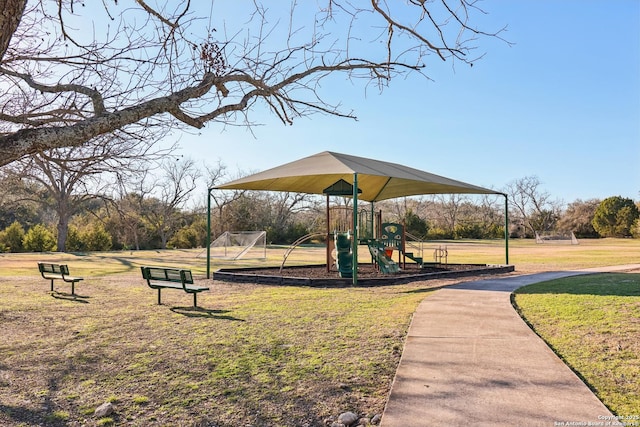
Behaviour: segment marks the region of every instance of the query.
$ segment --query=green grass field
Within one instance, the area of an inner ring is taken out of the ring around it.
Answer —
[[[180,426],[216,425],[320,426],[325,418],[348,410],[365,415],[381,414],[398,364],[410,319],[421,299],[428,298],[433,289],[468,279],[422,281],[404,285],[326,289],[204,282],[205,258],[198,257],[202,250],[92,253],[92,254],[0,254],[0,425],[80,426],[80,425]],[[628,414],[637,400],[626,403],[616,388],[625,395],[638,395],[638,276],[633,274],[584,276],[590,291],[566,292],[566,284],[546,284],[546,291],[528,287],[514,298],[529,322],[596,391],[602,400],[619,414]],[[536,245],[532,241],[510,241],[510,260],[518,273],[640,263],[640,241],[605,239],[580,243],[580,246]],[[191,309],[191,297],[179,291],[163,291],[163,305],[156,305],[156,295],[140,278],[139,265],[187,266],[197,274],[201,283],[211,283],[211,291],[199,295],[200,310]],[[504,242],[448,242],[449,263],[504,263]],[[51,295],[48,283],[38,275],[36,261],[67,262],[73,274],[86,277],[76,288],[78,298],[68,295],[71,286],[56,284],[56,292]],[[561,337],[577,333],[572,327],[589,325],[586,336],[594,336],[593,347],[580,351],[579,364],[564,347],[577,347],[573,341],[552,340],[554,333]],[[285,248],[269,248],[266,260],[231,262],[214,261],[213,267],[280,265]],[[296,248],[286,265],[318,263],[325,258],[323,248]],[[100,420],[93,417],[93,410],[103,402],[113,402],[116,413]],[[564,320],[567,312],[587,313],[587,320]],[[624,285],[610,295],[598,289],[612,289],[611,281]],[[608,350],[596,352],[593,348],[606,345]],[[552,325],[553,333],[547,333],[542,326]],[[604,309],[585,310],[583,304]],[[592,370],[598,382],[589,378]]]
[[[571,277],[527,286],[517,290],[513,298],[521,314],[532,327],[583,380],[610,409],[614,413],[621,416],[636,416],[640,414],[640,274],[596,274]]]

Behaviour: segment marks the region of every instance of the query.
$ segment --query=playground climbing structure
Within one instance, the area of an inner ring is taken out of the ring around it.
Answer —
[[[334,234],[336,255],[336,264],[340,277],[345,278],[352,278],[353,262],[352,243],[351,234],[348,232],[335,232]]]

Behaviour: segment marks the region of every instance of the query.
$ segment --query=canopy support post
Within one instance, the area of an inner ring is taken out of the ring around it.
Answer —
[[[358,206],[357,200],[358,196],[358,190],[357,173],[354,173],[353,180],[353,223],[352,258],[352,281],[353,285],[357,285],[358,252],[358,216],[357,212]]]
[[[329,204],[330,202],[330,198],[329,193],[326,193],[326,226],[327,224],[326,233],[326,270],[328,274],[331,270],[331,265],[332,261],[331,252],[331,243],[330,238],[331,240],[330,219],[330,208]]]
[[[206,246],[207,250],[206,251],[207,255],[206,266],[206,278],[209,279],[210,277],[210,259],[211,259],[210,255],[211,233],[211,194],[212,188],[207,188],[207,225]]]
[[[505,264],[509,266],[509,228],[508,205],[508,195],[506,194],[502,194],[505,198],[505,222],[504,226],[505,246]]]

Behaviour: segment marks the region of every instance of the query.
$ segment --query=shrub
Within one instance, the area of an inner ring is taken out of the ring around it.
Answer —
[[[441,240],[452,239],[454,238],[453,233],[444,229],[437,227],[435,227],[428,230],[427,237],[426,235],[427,240]]]
[[[195,230],[192,226],[185,226],[177,231],[171,238],[167,243],[167,247],[177,249],[185,249],[198,247],[198,236]]]
[[[505,232],[505,228],[501,225],[493,224],[488,226],[487,226],[485,238],[504,238]]]
[[[636,238],[640,238],[640,218],[636,219],[633,226],[631,230],[632,237]]]
[[[504,238],[504,226],[495,224],[479,223],[462,223],[455,225],[454,234],[455,239],[485,239]]]
[[[595,230],[603,237],[626,237],[631,236],[631,229],[634,223],[640,216],[638,208],[631,199],[625,198],[618,196],[614,196],[606,199],[601,202],[596,209],[592,223]]]
[[[70,252],[79,252],[86,251],[86,247],[84,243],[81,238],[79,230],[75,227],[69,226],[67,234],[66,246],[66,250]]]
[[[71,252],[98,251],[104,251],[112,249],[112,238],[110,233],[106,230],[102,224],[96,223],[84,228],[82,231],[74,227],[69,227],[66,244],[66,249]]]
[[[267,241],[274,244],[289,244],[310,233],[310,231],[305,224],[298,223],[290,224],[284,227],[276,227],[270,226],[266,227],[267,237]]]
[[[403,221],[407,232],[412,234],[417,237],[422,238],[428,234],[429,228],[428,223],[423,219],[409,209],[406,213]]]
[[[464,238],[473,239],[481,239],[485,237],[485,230],[480,224],[476,223],[468,223],[466,224],[457,224],[454,229],[454,237],[457,239],[466,239]]]
[[[23,240],[25,235],[25,231],[20,223],[15,220],[13,223],[0,233],[0,252],[23,252]]]
[[[107,232],[102,224],[96,223],[81,234],[81,238],[84,243],[86,250],[91,251],[106,251],[112,249],[112,239],[111,235]]]
[[[42,252],[55,250],[56,245],[56,241],[52,232],[41,224],[37,224],[28,230],[24,237],[23,242],[24,250],[32,252]]]

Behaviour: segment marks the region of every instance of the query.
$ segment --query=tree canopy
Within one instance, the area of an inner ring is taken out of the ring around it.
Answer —
[[[471,64],[483,55],[474,51],[478,37],[500,37],[502,28],[484,32],[471,23],[484,14],[475,0],[444,0],[440,2],[372,0],[368,3],[331,0],[310,3],[291,0],[287,8],[260,1],[197,2],[181,1],[85,2],[78,0],[0,0],[0,137],[0,166],[49,149],[84,145],[106,133],[146,139],[176,128],[200,129],[208,123],[250,126],[255,123],[251,111],[264,107],[288,125],[296,118],[315,113],[355,118],[354,112],[340,105],[340,100],[329,101],[323,87],[324,80],[336,73],[382,87],[397,76],[413,72],[426,75],[432,59],[460,61]]]
[[[632,228],[635,222],[640,216],[640,212],[633,200],[619,196],[614,196],[604,199],[596,208],[592,222],[594,229],[603,237],[628,237],[632,235]]]

